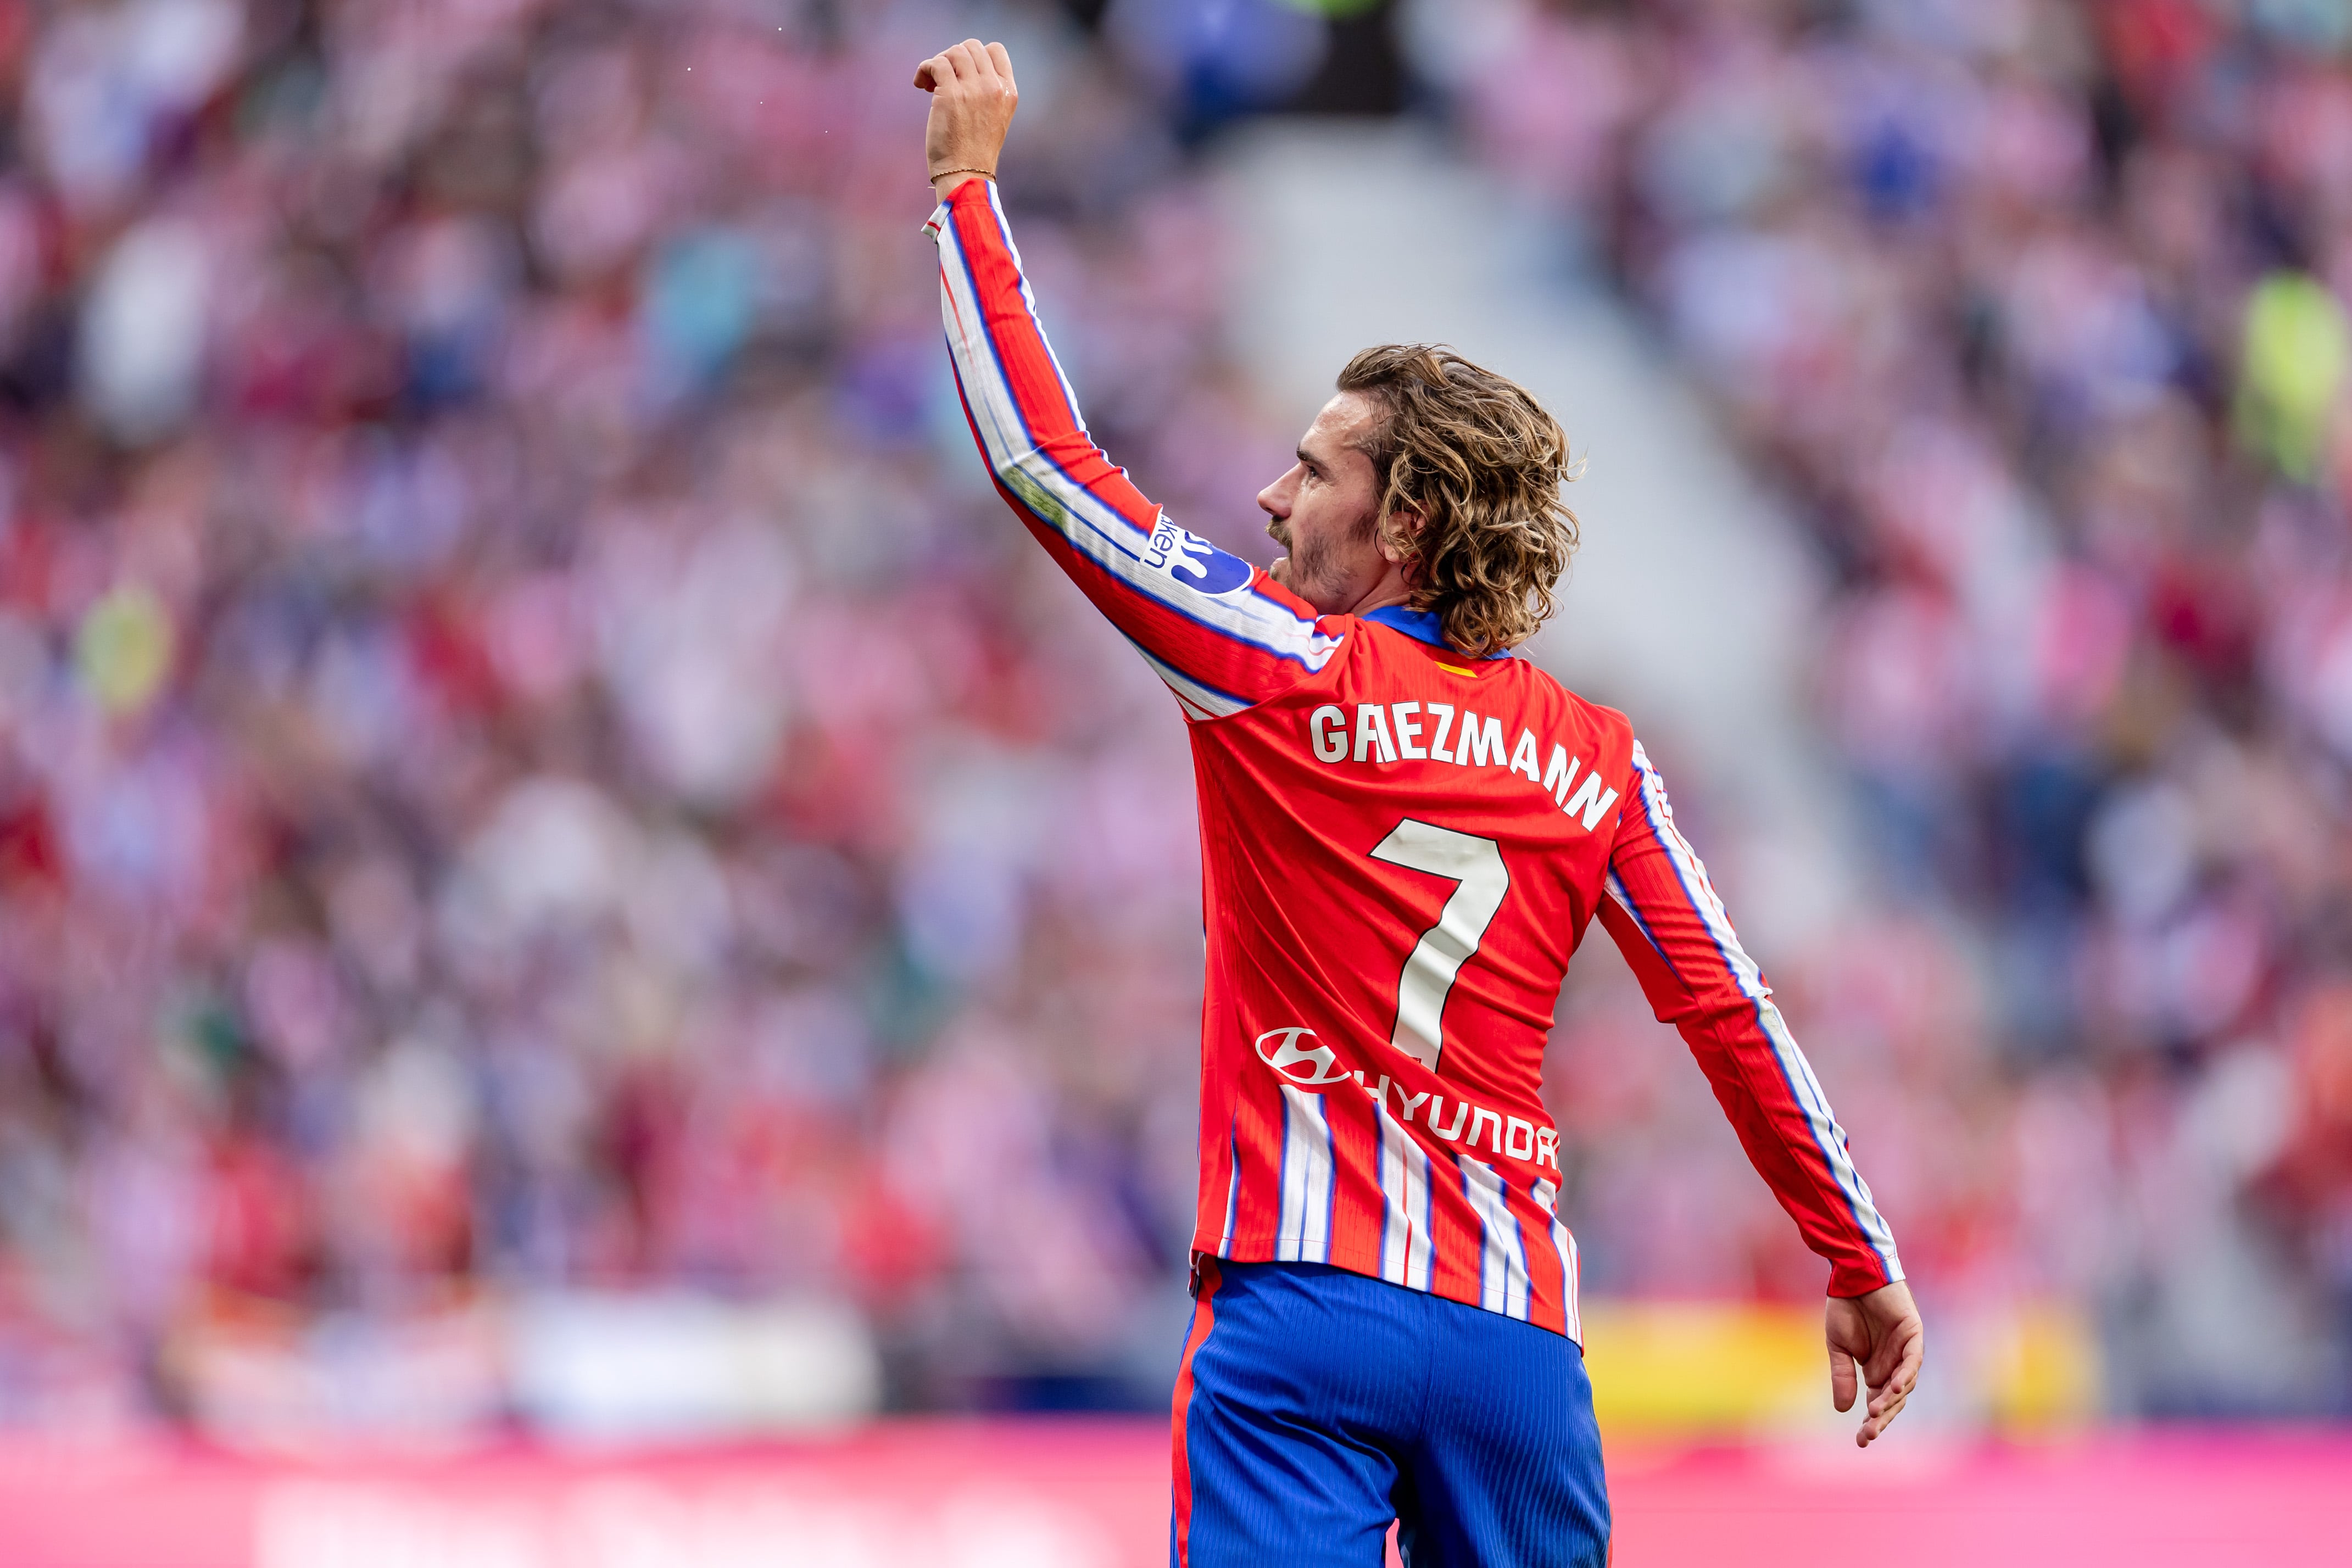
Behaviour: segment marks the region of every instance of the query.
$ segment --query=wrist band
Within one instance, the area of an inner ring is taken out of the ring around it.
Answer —
[[[932,172],[928,178],[934,183],[939,179],[953,174],[965,173],[972,174],[992,180],[996,178],[994,171],[974,168],[958,168]]]

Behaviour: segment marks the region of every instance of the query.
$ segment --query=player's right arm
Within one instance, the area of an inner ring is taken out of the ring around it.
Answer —
[[[1340,638],[1319,628],[1314,609],[1258,570],[1171,524],[1093,441],[1035,316],[1034,303],[991,179],[945,170],[992,170],[1016,99],[1003,47],[969,42],[925,62],[916,82],[934,92],[928,152],[944,198],[927,226],[940,246],[943,323],[966,413],[1002,496],[1089,599],[1138,646],[1193,718],[1221,716],[1274,696],[1328,662]]]

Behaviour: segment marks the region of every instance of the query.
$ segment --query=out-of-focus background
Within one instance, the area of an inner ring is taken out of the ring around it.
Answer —
[[[1928,1380],[1887,1445],[1844,1467],[1814,1347],[1822,1279],[1605,941],[1588,944],[1563,999],[1549,1066],[1629,1563],[1709,1560],[1690,1527],[1901,1497],[1938,1506],[2160,1519],[2203,1560],[2352,1477],[2352,5],[2344,0],[0,0],[0,1488],[9,1562],[401,1564],[1149,1561],[1164,1547],[1165,1402],[1187,1311],[1200,939],[1190,768],[1174,705],[1000,507],[969,444],[940,344],[914,63],[971,33],[1011,46],[1024,95],[1002,185],[1047,323],[1099,439],[1186,527],[1265,560],[1255,505],[1348,352],[1381,339],[1444,338],[1537,389],[1588,457],[1575,580],[1532,657],[1633,717],[1851,1132],[1934,1328]]]

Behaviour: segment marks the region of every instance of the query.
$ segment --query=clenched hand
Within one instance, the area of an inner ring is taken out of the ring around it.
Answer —
[[[914,75],[914,86],[932,93],[926,131],[927,169],[940,200],[974,173],[993,174],[1019,99],[1008,52],[1002,44],[969,39],[924,61]]]

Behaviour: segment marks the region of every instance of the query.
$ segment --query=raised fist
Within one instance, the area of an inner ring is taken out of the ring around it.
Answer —
[[[970,39],[924,61],[914,75],[914,85],[932,93],[926,132],[927,169],[942,199],[973,172],[992,176],[1019,99],[1008,53],[1003,45]]]

